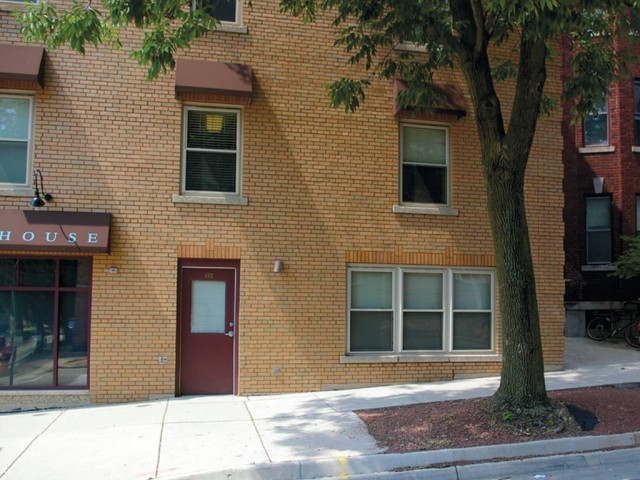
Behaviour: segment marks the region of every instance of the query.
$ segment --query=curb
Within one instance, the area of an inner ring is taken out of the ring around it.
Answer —
[[[538,478],[550,478],[560,471],[570,472],[578,479],[580,470],[623,464],[627,464],[640,453],[640,448],[606,451],[586,452],[566,455],[554,456],[551,462],[548,457],[527,459],[515,461],[472,465],[467,465],[455,467],[458,475],[451,480],[477,480],[513,477],[515,475],[521,476],[531,475]],[[423,477],[423,479],[436,480],[429,477]]]
[[[524,457],[541,457],[545,456],[582,453],[614,448],[633,448],[640,447],[640,431],[630,433],[602,436],[573,437],[550,440],[540,440],[528,442],[422,452],[413,452],[401,454],[380,454],[351,457],[340,457],[256,465],[210,472],[204,472],[174,477],[158,477],[168,480],[302,480],[329,478],[349,478],[353,476],[381,473],[403,468],[416,469],[427,469],[435,465],[453,465],[457,463],[482,461],[499,459],[504,460],[520,459]],[[474,467],[473,476],[461,476],[466,467],[437,468],[440,475],[428,478],[439,479],[476,479],[480,478],[478,469]],[[495,476],[498,463],[491,463],[486,473]],[[541,459],[526,459],[527,463]]]

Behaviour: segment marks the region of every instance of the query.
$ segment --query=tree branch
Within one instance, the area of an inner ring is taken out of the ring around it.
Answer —
[[[471,7],[476,28],[475,29],[475,46],[474,50],[478,55],[486,42],[485,21],[483,9],[482,5],[481,0],[471,0]]]

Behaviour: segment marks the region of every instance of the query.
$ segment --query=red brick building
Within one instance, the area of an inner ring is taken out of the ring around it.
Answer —
[[[563,127],[564,145],[565,239],[565,269],[567,321],[567,336],[583,335],[585,324],[595,311],[621,309],[626,301],[636,301],[640,296],[640,282],[635,280],[622,280],[610,274],[615,270],[611,265],[626,248],[621,236],[635,236],[640,228],[640,68],[636,67],[632,77],[610,86],[610,95],[596,106],[598,113],[591,115],[582,122],[571,125],[570,105],[565,105]],[[565,66],[570,54],[569,48],[565,48]]]

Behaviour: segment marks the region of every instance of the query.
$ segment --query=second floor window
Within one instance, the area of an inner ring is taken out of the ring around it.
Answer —
[[[587,245],[587,264],[608,264],[611,260],[611,201],[609,197],[588,197],[586,200],[586,223]]]
[[[635,80],[634,83],[634,128],[635,132],[634,145],[636,146],[640,146],[640,80]]]
[[[185,107],[184,131],[183,166],[183,193],[206,193],[239,194],[240,150],[240,111],[233,110],[193,107]]]
[[[221,22],[234,23],[238,23],[238,0],[195,0],[195,6],[199,8],[200,4],[209,14]]]
[[[448,165],[449,161],[448,148],[448,129],[444,127],[415,125],[401,125],[400,151],[402,167],[402,202],[429,204],[448,204]]]
[[[608,110],[608,105],[605,99],[603,99],[594,105],[595,112],[590,113],[584,120],[583,126],[584,136],[584,147],[605,146],[609,145]]]
[[[28,186],[30,165],[32,136],[32,121],[33,101],[32,97],[13,95],[0,95],[0,184],[23,186]]]
[[[636,195],[636,235],[640,235],[640,195]]]

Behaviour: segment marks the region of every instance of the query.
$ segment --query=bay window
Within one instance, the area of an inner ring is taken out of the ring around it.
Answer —
[[[489,352],[494,350],[494,284],[492,271],[442,268],[386,267],[351,267],[349,271],[349,291],[348,352],[353,354],[360,353],[382,353]]]

